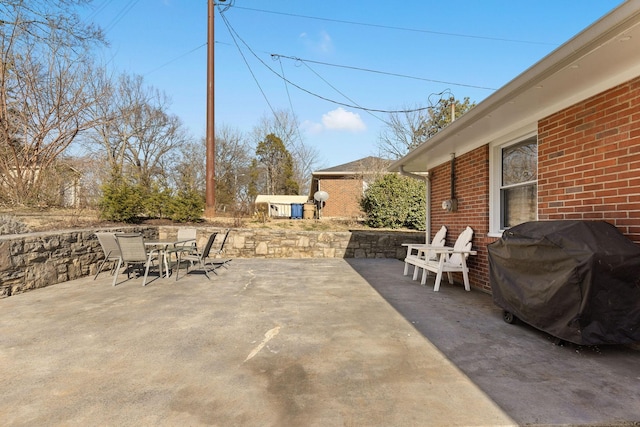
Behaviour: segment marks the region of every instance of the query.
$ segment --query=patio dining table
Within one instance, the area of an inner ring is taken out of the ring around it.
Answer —
[[[160,253],[162,257],[162,261],[160,265],[160,277],[162,277],[162,264],[164,264],[166,273],[165,277],[169,277],[171,275],[170,254],[183,250],[188,250],[192,247],[189,245],[194,239],[185,240],[165,239],[160,239],[158,240],[145,240],[144,243],[145,247],[149,247],[153,248]]]

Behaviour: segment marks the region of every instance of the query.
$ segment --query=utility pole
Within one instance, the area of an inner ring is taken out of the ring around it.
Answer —
[[[206,173],[205,210],[204,214],[206,218],[210,218],[215,217],[215,149],[214,104],[214,10],[214,0],[207,0],[208,6],[207,56],[207,86],[206,129]],[[223,2],[226,0],[218,0]]]

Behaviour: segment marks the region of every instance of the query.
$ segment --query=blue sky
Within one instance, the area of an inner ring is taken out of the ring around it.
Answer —
[[[318,169],[335,166],[377,153],[377,142],[387,114],[368,110],[388,111],[427,106],[438,98],[435,94],[447,91],[459,99],[467,97],[478,103],[621,3],[617,0],[541,0],[529,1],[495,0],[449,2],[426,0],[400,2],[345,0],[227,0],[224,18],[215,10],[215,126],[227,126],[247,134],[274,110],[293,110],[300,121],[300,136],[320,154]],[[179,116],[193,136],[201,139],[205,133],[207,4],[206,0],[97,0],[84,14],[105,29],[111,47],[102,50],[101,57],[113,69],[143,76],[146,83],[165,92],[173,100],[171,112]]]

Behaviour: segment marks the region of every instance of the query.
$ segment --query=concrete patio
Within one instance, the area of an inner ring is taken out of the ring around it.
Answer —
[[[210,281],[197,272],[180,279],[156,279],[143,288],[137,278],[112,287],[110,274],[68,282],[0,299],[0,424],[11,426],[55,425],[378,426],[619,425],[640,423],[640,353],[634,345],[588,348],[569,345],[555,347],[546,335],[526,326],[505,324],[489,295],[444,284],[438,294],[402,275],[403,263],[392,259],[237,259]]]

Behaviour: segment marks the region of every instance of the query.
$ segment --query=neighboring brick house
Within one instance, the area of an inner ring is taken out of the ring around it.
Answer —
[[[609,221],[633,241],[640,244],[640,1],[633,0],[624,3],[534,65],[423,144],[390,166],[390,170],[408,173],[428,172],[428,225],[431,236],[444,224],[449,228],[447,243],[451,244],[467,224],[475,230],[473,245],[479,254],[469,258],[470,279],[473,286],[490,292],[487,245],[501,236],[503,229],[530,220],[584,219]],[[458,210],[444,211],[442,202],[450,199],[452,183]]]
[[[385,172],[391,161],[376,157],[367,157],[352,162],[313,172],[310,189],[310,197],[312,201],[315,193],[321,190],[328,193],[329,197],[322,210],[322,217],[331,218],[359,218],[363,216],[360,206],[360,201],[368,184],[381,174]]]

